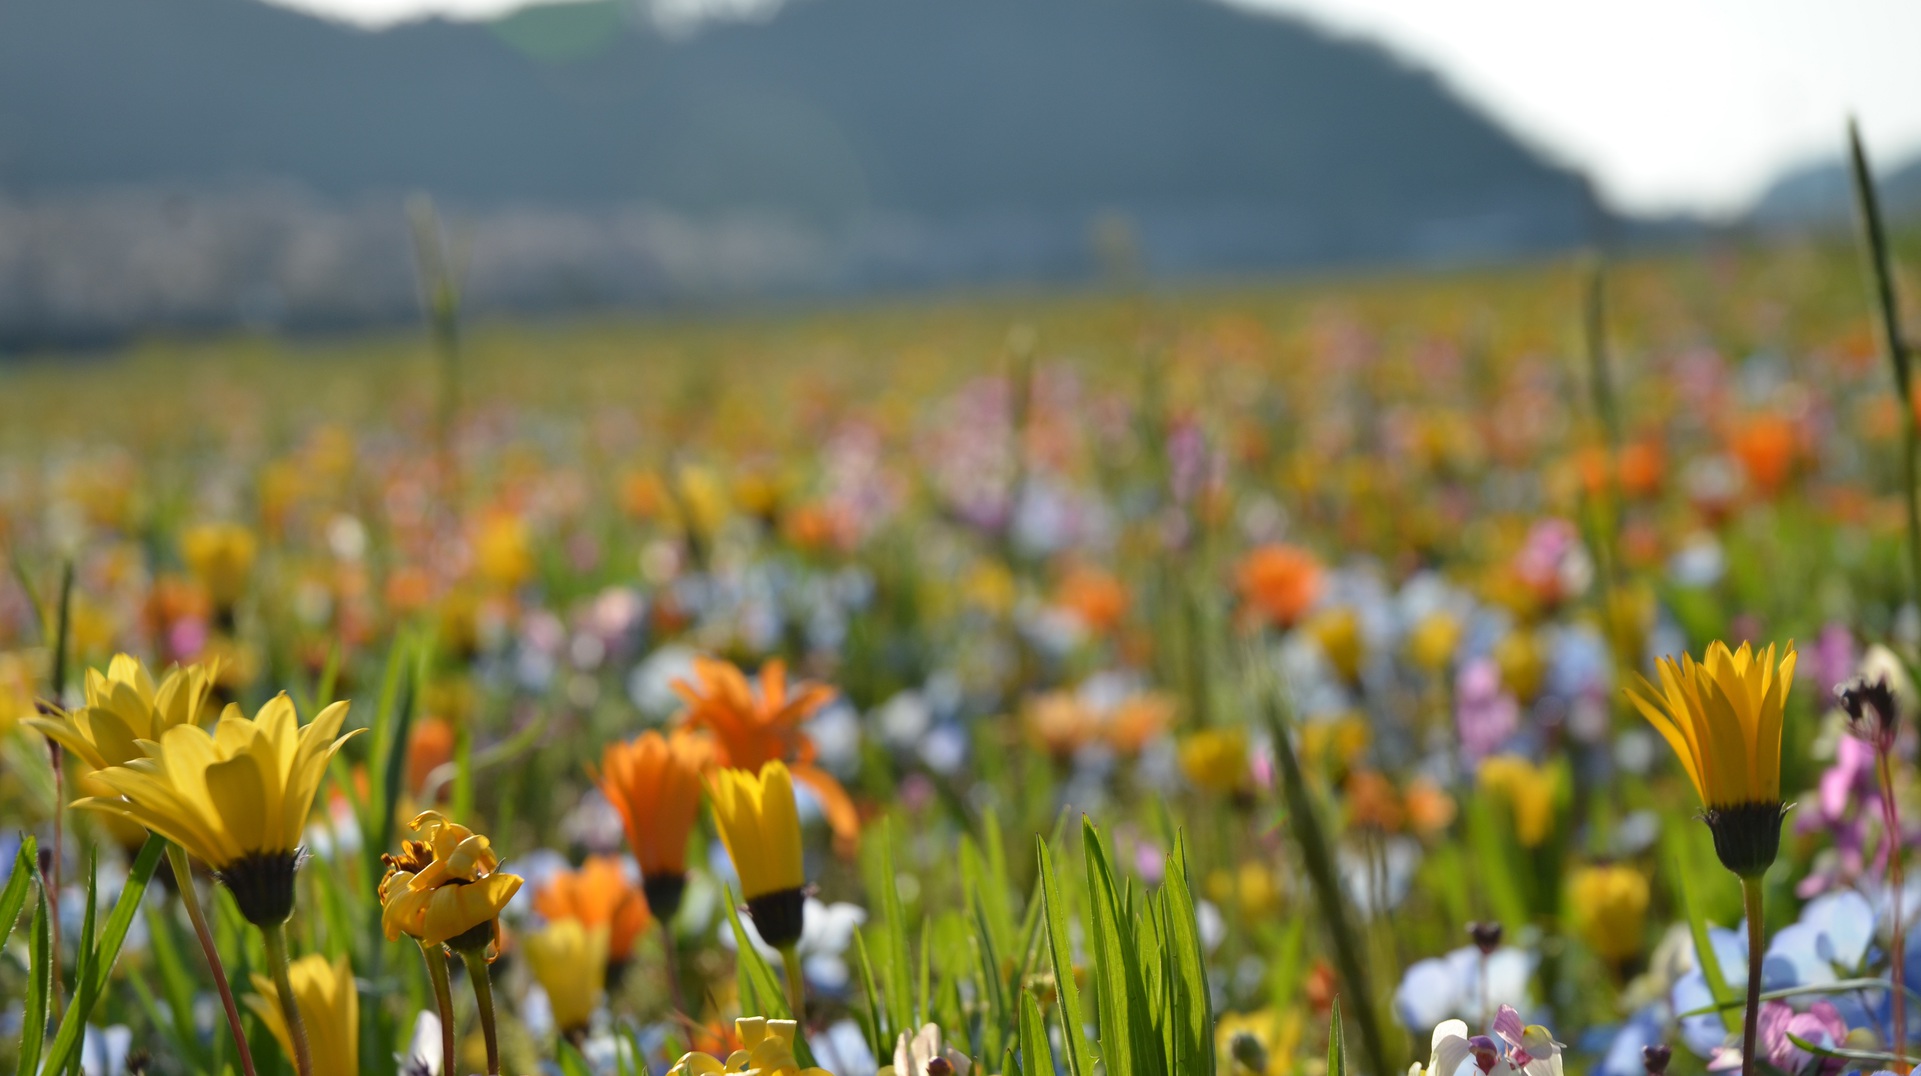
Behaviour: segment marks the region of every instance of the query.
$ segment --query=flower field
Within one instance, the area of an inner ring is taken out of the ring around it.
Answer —
[[[1415,1074],[1909,1071],[1921,953],[1904,850],[1921,837],[1915,763],[1921,616],[1909,496],[1915,418],[1860,251],[1840,240],[1398,277],[1037,299],[993,295],[840,311],[568,325],[462,323],[444,302],[435,339],[404,333],[347,342],[151,341],[120,354],[0,367],[0,880],[0,1064],[49,1073],[564,1073],[1113,1076]]]

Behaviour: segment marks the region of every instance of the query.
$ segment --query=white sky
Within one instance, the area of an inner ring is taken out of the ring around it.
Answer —
[[[1245,4],[1300,13],[1342,32],[1375,39],[1437,71],[1454,87],[1550,154],[1595,176],[1608,200],[1625,210],[1730,213],[1743,209],[1782,168],[1839,151],[1845,117],[1856,113],[1876,162],[1891,164],[1921,152],[1921,0],[1345,0],[1236,0]],[[516,0],[278,0],[292,6],[374,25],[426,14],[484,17],[518,5]],[[661,8],[752,8],[770,0],[655,0]]]

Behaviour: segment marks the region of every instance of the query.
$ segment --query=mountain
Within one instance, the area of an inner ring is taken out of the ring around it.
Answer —
[[[1849,168],[1844,160],[1837,157],[1809,163],[1782,173],[1764,191],[1747,213],[1747,223],[1758,229],[1772,232],[1829,229],[1849,223],[1853,209],[1853,191]],[[1894,220],[1921,217],[1921,157],[1915,157],[1890,169],[1879,169],[1876,184],[1884,212]]]
[[[1201,0],[794,0],[763,21],[708,24],[692,35],[664,33],[630,6],[608,0],[533,8],[493,23],[417,22],[374,33],[249,0],[8,0],[0,6],[0,339],[168,324],[355,322],[408,315],[414,299],[401,199],[425,191],[450,215],[476,305],[502,309],[692,301],[739,295],[824,295],[966,283],[1087,278],[1104,248],[1158,276],[1517,254],[1585,242],[1606,217],[1582,177],[1547,160],[1459,99],[1433,75],[1368,44],[1333,37],[1302,22]]]

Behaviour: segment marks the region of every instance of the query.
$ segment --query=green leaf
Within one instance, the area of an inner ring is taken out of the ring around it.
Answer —
[[[592,1068],[586,1060],[572,1044],[563,1040],[558,1043],[557,1060],[563,1076],[593,1076]]]
[[[32,882],[37,864],[37,841],[32,835],[22,834],[14,865],[4,890],[0,890],[0,950],[3,950],[19,918]]]
[[[1848,993],[1866,990],[1888,990],[1892,986],[1888,980],[1871,978],[1856,978],[1822,984],[1784,988],[1760,994],[1761,1001],[1782,1000],[1796,996]],[[1677,1019],[1707,1015],[1745,1007],[1745,999],[1738,998],[1724,1004],[1712,1004],[1677,1014]],[[1911,1000],[1921,1004],[1921,991],[1904,984],[1903,990]]]
[[[1131,928],[1131,918],[1110,870],[1108,857],[1093,823],[1083,819],[1083,851],[1088,884],[1090,935],[1095,974],[1101,1054],[1107,1072],[1154,1076],[1161,1072],[1165,1060],[1156,1038],[1153,1018],[1140,967],[1139,946]]]
[[[1897,1060],[1892,1054],[1874,1051],[1862,1051],[1829,1047],[1815,1043],[1788,1031],[1785,1036],[1796,1046],[1816,1056],[1828,1057],[1876,1065],[1878,1067],[1894,1064]]]
[[[163,907],[150,909],[148,917],[150,949],[169,1017],[165,1026],[176,1050],[202,1071],[210,1067],[194,1021],[194,1001],[196,983],[183,958],[176,923]],[[141,976],[133,976],[137,984]]]
[[[893,830],[892,819],[884,820],[877,835],[879,863],[878,869],[883,935],[887,951],[883,954],[882,975],[891,1029],[896,1036],[913,1025],[912,979],[905,916],[899,897],[893,847]]]
[[[1052,968],[1056,983],[1066,1059],[1070,1076],[1093,1076],[1093,1062],[1086,1039],[1086,1027],[1072,960],[1072,953],[1058,876],[1053,865],[1046,841],[1038,838],[1037,843],[1042,904]]]
[[[1326,1066],[1326,1076],[1347,1076],[1347,1059],[1344,1038],[1344,1032],[1338,995],[1333,1000],[1330,1019],[1328,1052]]]
[[[1021,993],[1020,1031],[1020,1049],[1025,1076],[1055,1076],[1052,1052],[1043,1018],[1033,993],[1024,989]]]
[[[1740,1030],[1741,1022],[1732,1009],[1745,1006],[1745,1002],[1737,997],[1728,984],[1711,941],[1709,927],[1692,886],[1691,874],[1687,869],[1687,858],[1678,833],[1671,826],[1664,826],[1662,843],[1670,861],[1678,892],[1688,923],[1698,962],[1716,1006],[1721,1008],[1725,1027],[1731,1033]]]
[[[886,1056],[893,1037],[887,1029],[888,1016],[876,989],[873,969],[864,938],[865,930],[856,929],[854,936],[858,968],[868,1007],[866,1016],[863,1020],[863,1029],[867,1032],[870,1050],[876,1058]]]
[[[37,859],[32,865],[37,896],[30,931],[29,981],[24,1006],[22,1036],[18,1052],[18,1072],[29,1073],[37,1071],[48,1020],[48,1013],[53,971],[53,960],[50,950],[50,915],[45,882],[38,872]]]
[[[166,846],[165,838],[150,834],[133,863],[119,896],[96,941],[91,941],[92,915],[92,877],[89,883],[89,917],[83,941],[87,942],[76,1001],[68,1007],[48,1053],[46,1071],[54,1074],[62,1070],[82,1044],[85,1026],[97,1001],[106,991],[108,980],[148,885]]]
[[[1214,1072],[1216,1064],[1211,1003],[1183,834],[1176,836],[1173,853],[1168,857],[1162,896],[1166,924],[1165,941],[1169,951],[1169,975],[1178,1018],[1173,1029],[1182,1064],[1169,1066],[1172,1072]]]

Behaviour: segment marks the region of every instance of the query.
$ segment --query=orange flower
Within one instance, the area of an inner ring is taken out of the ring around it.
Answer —
[[[1093,710],[1075,692],[1058,690],[1028,698],[1023,708],[1022,723],[1030,738],[1058,761],[1065,762],[1099,733],[1100,722]]]
[[[630,955],[636,939],[650,922],[649,910],[640,890],[630,883],[615,856],[589,856],[578,871],[558,871],[534,896],[534,909],[550,922],[568,919],[576,920],[589,930],[604,926],[609,930],[608,959],[613,962],[623,961]]]
[[[1281,627],[1291,627],[1311,608],[1320,595],[1323,587],[1323,570],[1312,554],[1298,547],[1282,544],[1270,544],[1251,551],[1241,560],[1237,569],[1238,588],[1244,607],[1259,618]]]
[[[1092,633],[1105,634],[1118,625],[1128,609],[1129,596],[1123,584],[1109,573],[1091,567],[1079,566],[1067,572],[1060,584],[1056,599],[1059,605],[1073,614]]]
[[[808,787],[817,798],[843,850],[859,836],[859,817],[850,797],[836,779],[813,764],[817,748],[799,725],[833,698],[835,691],[826,685],[802,682],[789,688],[783,661],[771,660],[760,671],[758,690],[738,667],[721,659],[695,658],[695,682],[675,681],[671,686],[687,705],[682,715],[683,727],[707,729],[714,737],[713,767],[757,771],[769,761],[786,762],[795,781]]]
[[[1146,692],[1129,697],[1116,705],[1109,717],[1104,731],[1107,739],[1117,752],[1126,757],[1137,756],[1150,741],[1164,733],[1172,724],[1179,705],[1172,696],[1161,692]]]
[[[1399,831],[1406,822],[1407,813],[1391,782],[1376,770],[1357,770],[1348,777],[1346,792],[1352,822],[1358,826],[1371,827],[1390,833]]]
[[[1790,475],[1798,453],[1798,434],[1792,421],[1777,415],[1763,414],[1745,421],[1733,432],[1730,445],[1756,489],[1764,495],[1771,495],[1780,489]]]
[[[448,722],[437,717],[426,717],[415,725],[410,735],[406,759],[407,791],[419,795],[435,769],[452,760],[455,743],[455,731]]]
[[[708,743],[687,730],[678,730],[669,737],[651,730],[630,741],[610,744],[603,751],[601,770],[593,776],[605,796],[621,816],[631,850],[642,871],[648,903],[655,914],[669,920],[677,910],[684,880],[688,840],[697,816],[702,794],[701,775],[712,755]]]

